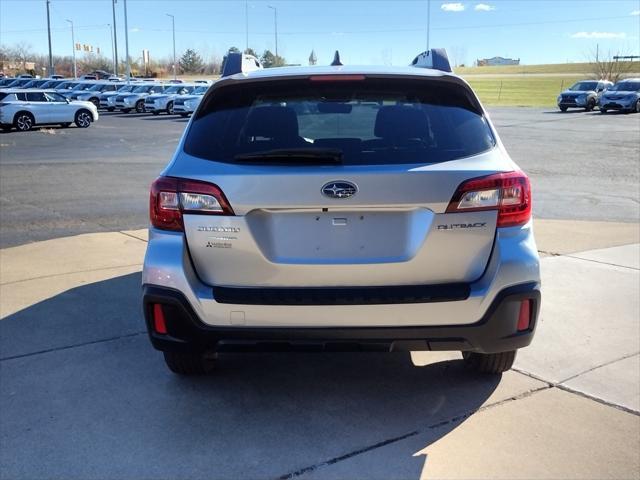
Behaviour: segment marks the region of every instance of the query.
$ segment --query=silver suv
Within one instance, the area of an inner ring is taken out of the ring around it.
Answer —
[[[149,240],[143,267],[143,308],[152,345],[163,352],[168,368],[180,374],[208,373],[217,352],[274,349],[391,351],[460,350],[466,363],[477,371],[495,373],[510,369],[518,349],[527,346],[533,337],[541,302],[539,264],[531,220],[532,200],[529,179],[510,158],[476,95],[465,81],[451,73],[445,53],[431,49],[408,67],[288,67],[225,76],[210,88],[194,114],[171,161],[151,187]]]

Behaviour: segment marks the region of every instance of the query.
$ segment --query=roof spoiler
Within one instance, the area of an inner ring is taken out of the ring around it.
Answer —
[[[255,56],[238,52],[229,52],[224,56],[223,63],[223,67],[221,77],[225,77],[239,73],[246,73],[257,70],[262,69],[263,67],[259,60]]]
[[[452,72],[448,57],[445,49],[441,48],[434,48],[421,53],[414,58],[410,65],[419,68],[425,68],[434,69],[446,72]]]

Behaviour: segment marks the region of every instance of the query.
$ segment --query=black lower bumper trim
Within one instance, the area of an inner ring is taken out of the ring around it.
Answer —
[[[252,327],[212,326],[202,323],[180,291],[148,285],[143,286],[143,299],[145,319],[152,344],[159,350],[188,352],[199,351],[293,351],[297,350],[312,351],[368,351],[455,350],[491,353],[515,350],[526,346],[531,342],[536,327],[541,298],[538,283],[527,283],[507,288],[498,294],[482,318],[476,322],[468,325],[457,325],[402,327],[275,327],[262,328]],[[529,329],[522,331],[516,330],[521,303],[525,299],[531,300],[531,323]],[[161,304],[167,324],[167,334],[157,334],[153,328],[153,304]]]
[[[213,296],[218,303],[249,305],[356,305],[389,304],[424,303],[466,300],[471,292],[468,284],[461,283],[453,284],[370,287],[314,288],[253,288],[213,287]]]

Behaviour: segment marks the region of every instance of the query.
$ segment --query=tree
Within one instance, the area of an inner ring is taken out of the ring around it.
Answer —
[[[314,50],[312,48],[308,61],[309,59],[309,65],[316,65],[317,63],[317,57]]]
[[[591,73],[592,73],[596,80],[608,80],[615,83],[619,81],[624,75],[629,73],[633,70],[634,62],[628,61],[620,61],[613,58],[615,56],[624,55],[626,54],[619,54],[614,55],[609,51],[606,55],[602,55],[596,50],[590,52]]]
[[[256,52],[256,51],[251,48],[246,48],[244,51],[245,54],[251,55],[257,58],[259,58],[259,56]]]
[[[199,72],[203,67],[203,62],[201,57],[192,49],[187,49],[182,56],[179,61],[179,66],[182,71],[186,73],[195,73]]]
[[[283,66],[285,64],[285,60],[283,57],[274,55],[271,51],[267,49],[263,53],[261,58],[261,62],[264,68],[267,68]]]
[[[240,51],[237,47],[233,46],[229,48],[228,52],[233,53],[240,53]]]

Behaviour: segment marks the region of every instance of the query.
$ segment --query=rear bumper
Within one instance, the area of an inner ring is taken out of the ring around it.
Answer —
[[[211,326],[202,322],[182,293],[173,289],[148,285],[143,285],[143,305],[145,319],[151,342],[156,349],[163,351],[194,352],[213,351],[297,351],[400,351],[423,350],[473,351],[484,353],[494,353],[519,349],[529,345],[535,332],[541,301],[539,283],[526,283],[506,288],[498,293],[482,318],[472,324],[460,325],[393,327],[255,327]],[[153,327],[153,304],[162,304],[168,334],[158,334]],[[523,331],[517,329],[518,317],[522,300],[531,300],[531,312],[529,328]]]

